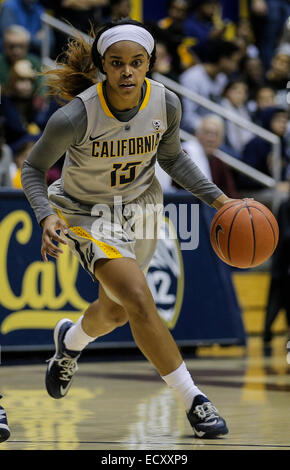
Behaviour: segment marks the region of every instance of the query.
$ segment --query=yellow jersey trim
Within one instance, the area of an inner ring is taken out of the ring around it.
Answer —
[[[151,90],[151,85],[150,81],[146,78],[145,77],[145,81],[147,85],[145,96],[142,104],[139,110],[140,111],[146,107],[149,101]]]
[[[103,82],[99,82],[97,86],[97,92],[100,99],[100,102],[104,112],[109,117],[116,119],[115,117],[110,110],[106,102],[103,91]],[[149,101],[151,90],[151,85],[150,81],[146,78],[145,77],[146,86],[147,84],[145,96],[143,100],[142,104],[139,110],[140,111],[146,107]]]
[[[107,116],[112,118],[116,119],[114,115],[111,112],[106,102],[103,92],[103,82],[99,82],[97,86],[97,92],[100,99],[101,107],[102,105],[103,110]]]

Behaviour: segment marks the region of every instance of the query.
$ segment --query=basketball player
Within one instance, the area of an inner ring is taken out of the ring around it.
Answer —
[[[1,405],[0,407],[0,443],[6,440],[10,437],[10,430],[8,426],[8,423],[6,413],[3,407]],[[2,395],[0,395],[0,400],[2,397]]]
[[[99,297],[87,309],[75,324],[66,318],[57,323],[54,331],[55,355],[49,360],[46,375],[46,387],[50,396],[57,399],[64,397],[69,390],[81,351],[91,342],[128,322],[137,345],[165,381],[180,397],[196,436],[206,438],[228,433],[225,421],[211,402],[195,384],[169,331],[159,316],[144,274],[148,267],[156,247],[157,239],[134,239],[126,224],[127,219],[123,209],[129,203],[135,203],[141,210],[142,223],[147,223],[145,205],[162,203],[162,190],[154,174],[154,166],[157,158],[161,166],[176,182],[208,204],[218,209],[231,200],[204,176],[190,158],[182,151],[179,138],[179,128],[181,109],[177,96],[162,85],[145,77],[155,61],[155,46],[153,37],[143,25],[130,19],[126,19],[101,27],[91,47],[81,40],[70,42],[64,66],[53,71],[49,84],[58,95],[71,101],[60,109],[51,117],[41,138],[34,146],[22,170],[23,188],[43,230],[41,251],[43,260],[47,262],[47,255],[57,258],[63,250],[52,241],[67,244],[94,280],[99,281]],[[45,173],[65,151],[66,157],[61,178],[46,189]],[[148,215],[157,232],[158,210]],[[106,80],[97,84],[95,79],[97,70],[105,74]],[[122,197],[121,204],[114,206],[114,196]],[[113,211],[117,216],[117,222],[111,223]]]

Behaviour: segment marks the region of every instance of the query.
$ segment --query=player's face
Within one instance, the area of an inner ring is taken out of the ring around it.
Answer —
[[[141,96],[141,90],[146,74],[149,69],[150,59],[145,49],[140,45],[132,41],[119,41],[108,48],[102,61],[104,70],[107,75],[107,94],[111,104],[118,109],[126,109],[137,105]]]

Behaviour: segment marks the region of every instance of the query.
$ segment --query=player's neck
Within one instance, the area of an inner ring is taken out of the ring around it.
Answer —
[[[119,111],[124,111],[129,110],[137,106],[141,100],[142,94],[142,89],[138,89],[127,96],[121,95],[113,89],[112,89],[108,83],[106,83],[106,98],[111,106],[115,109]]]

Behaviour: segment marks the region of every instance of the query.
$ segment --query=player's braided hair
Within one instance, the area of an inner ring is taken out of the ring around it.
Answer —
[[[106,30],[118,25],[127,24],[133,24],[147,29],[143,24],[128,18],[113,22],[108,23],[96,31],[92,25],[89,35],[93,44],[88,44],[79,32],[76,32],[77,37],[69,39],[67,48],[57,59],[57,68],[44,72],[46,79],[46,83],[48,87],[48,94],[53,96],[60,102],[72,100],[77,95],[87,89],[98,81],[98,71],[104,73],[102,65],[102,59],[97,49],[97,43],[100,36]],[[150,70],[153,66],[156,59],[156,51],[155,46],[150,59]]]

